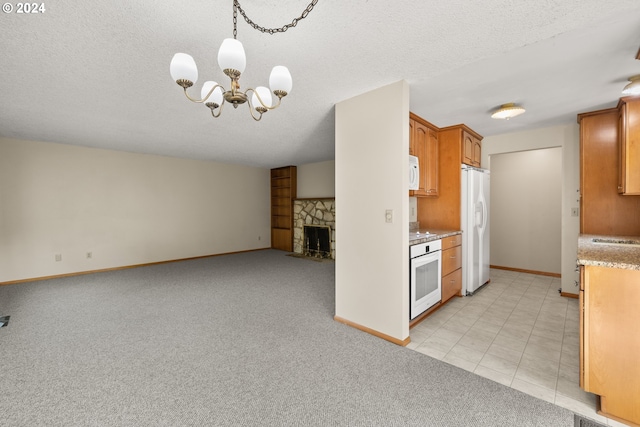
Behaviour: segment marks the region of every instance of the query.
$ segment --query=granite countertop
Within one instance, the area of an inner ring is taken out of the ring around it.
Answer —
[[[596,266],[635,270],[640,270],[640,236],[611,236],[580,234],[578,241],[577,265]],[[633,243],[631,245],[615,244],[621,242]]]
[[[425,229],[419,229],[410,231],[409,236],[409,244],[410,246],[431,241],[457,235],[463,233],[459,230],[447,230]]]

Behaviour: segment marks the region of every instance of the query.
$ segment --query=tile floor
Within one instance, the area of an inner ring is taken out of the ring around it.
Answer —
[[[624,426],[595,412],[596,396],[580,389],[578,384],[579,364],[579,317],[578,300],[559,296],[560,279],[546,276],[491,269],[491,282],[469,297],[455,298],[443,307],[410,330],[411,343],[407,347],[565,408],[609,426]]]

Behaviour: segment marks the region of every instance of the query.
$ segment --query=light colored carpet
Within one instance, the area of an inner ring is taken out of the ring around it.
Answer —
[[[0,331],[0,423],[4,426],[228,426],[249,425],[272,426],[292,425],[375,426],[574,426],[574,413],[413,351],[405,349],[334,321],[334,263],[305,262],[274,249],[81,276],[0,287],[0,312],[11,317],[11,323]]]
[[[575,414],[574,419],[574,427],[605,427],[604,425],[592,420],[583,417],[577,414]]]

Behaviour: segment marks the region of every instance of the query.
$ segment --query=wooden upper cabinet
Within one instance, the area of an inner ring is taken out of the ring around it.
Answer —
[[[409,136],[410,134],[409,153],[411,155],[416,156],[415,149],[415,140],[413,136],[414,128],[414,120],[410,119],[409,123],[410,127],[410,131]]]
[[[619,194],[618,190],[619,180],[618,168],[619,162],[619,135],[620,117],[618,108],[603,110],[579,114],[578,119],[580,127],[580,233],[587,234],[630,236],[640,235],[640,197],[632,197]],[[635,169],[639,169],[637,156]]]
[[[463,130],[462,149],[462,157],[461,162],[468,165],[472,165],[473,161],[473,139],[471,135]]]
[[[640,97],[628,97],[620,99],[618,106],[618,185],[617,190],[619,194],[628,195],[640,195]]]
[[[410,191],[410,196],[427,197],[433,197],[438,196],[438,135],[436,130],[430,124],[412,113],[410,119],[410,154],[418,157],[420,177],[418,190]]]
[[[461,162],[471,166],[480,167],[481,159],[481,138],[463,129],[462,136],[462,155]]]
[[[424,186],[428,196],[438,196],[438,159],[439,155],[438,136],[436,131],[432,129],[428,129],[426,149],[426,154],[427,172],[423,175],[424,179]]]
[[[473,158],[473,165],[479,167],[481,166],[481,139],[477,138],[474,139]]]

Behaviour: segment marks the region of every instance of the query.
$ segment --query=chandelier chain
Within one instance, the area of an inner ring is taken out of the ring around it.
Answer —
[[[266,28],[257,24],[250,19],[240,5],[239,0],[234,0],[233,9],[233,23],[234,27],[233,34],[235,39],[237,35],[237,14],[238,10],[247,23],[255,29],[264,33],[272,34],[286,32],[289,28],[297,26],[298,22],[307,17],[319,0],[312,0],[310,4],[305,8],[300,16],[293,19],[291,23],[278,28]]]
[[[233,38],[236,39],[237,37],[237,2],[234,0],[233,7]]]

